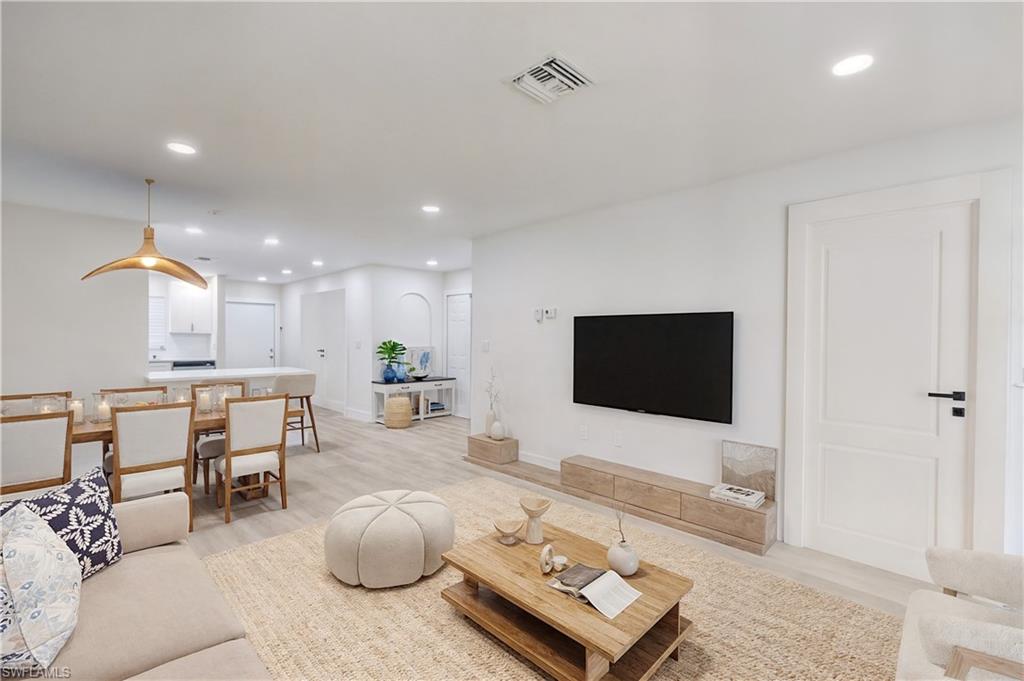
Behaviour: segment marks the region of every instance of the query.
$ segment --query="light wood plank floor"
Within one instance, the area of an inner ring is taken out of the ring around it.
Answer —
[[[405,430],[388,430],[382,426],[346,419],[337,412],[316,409],[322,451],[318,454],[311,446],[301,446],[297,433],[289,433],[288,472],[289,509],[282,512],[276,487],[272,487],[271,498],[246,502],[234,497],[232,524],[224,524],[222,510],[217,508],[212,494],[204,497],[201,476],[195,491],[195,529],[189,543],[201,556],[291,531],[329,517],[340,505],[357,496],[379,490],[401,488],[428,490],[479,477],[493,477],[566,503],[570,503],[613,518],[613,510],[464,462],[468,420],[452,417],[429,420]],[[909,593],[920,588],[935,588],[921,582],[822,553],[778,543],[763,558],[647,521],[631,517],[632,523],[676,539],[881,610],[902,616]],[[307,444],[313,438],[307,431]]]

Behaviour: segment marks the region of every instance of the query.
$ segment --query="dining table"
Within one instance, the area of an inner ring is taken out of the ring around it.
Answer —
[[[95,422],[87,420],[73,426],[72,437],[72,443],[77,444],[95,442],[113,442],[112,421]],[[225,412],[216,410],[205,413],[196,413],[193,423],[193,429],[195,433],[203,433],[224,430],[226,423]],[[287,415],[289,419],[302,416],[305,411],[301,409],[289,409]]]

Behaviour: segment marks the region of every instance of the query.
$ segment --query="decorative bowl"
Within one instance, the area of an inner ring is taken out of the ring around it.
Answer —
[[[498,520],[493,522],[494,527],[501,535],[499,542],[506,545],[512,545],[516,543],[517,539],[516,535],[522,528],[525,522],[521,519],[507,519],[503,520]]]

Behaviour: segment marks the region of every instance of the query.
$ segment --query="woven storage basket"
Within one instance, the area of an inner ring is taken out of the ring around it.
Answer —
[[[384,425],[388,428],[406,428],[410,426],[412,421],[412,415],[411,402],[408,397],[400,397],[389,397],[385,402],[384,417]]]

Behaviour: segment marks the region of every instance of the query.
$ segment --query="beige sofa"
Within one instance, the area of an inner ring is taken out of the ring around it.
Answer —
[[[230,609],[195,553],[188,546],[188,500],[182,492],[118,503],[114,506],[125,553],[121,560],[83,582],[77,628],[50,668],[51,673],[66,673],[78,681],[88,680],[157,679],[250,680],[271,678],[245,636],[245,630]]]

